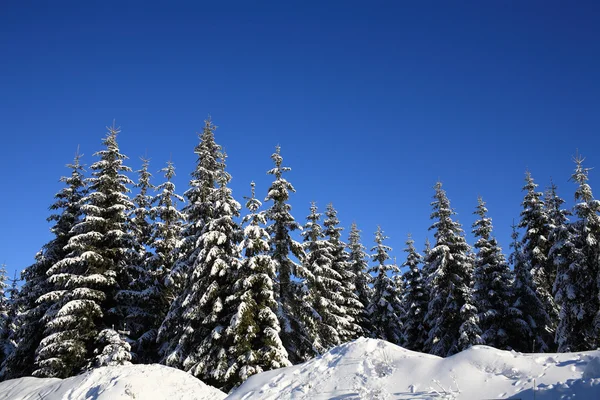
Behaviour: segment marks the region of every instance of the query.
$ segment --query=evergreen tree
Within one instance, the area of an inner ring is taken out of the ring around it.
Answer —
[[[271,157],[276,166],[266,173],[276,177],[268,191],[265,201],[272,201],[272,206],[264,213],[269,223],[266,229],[270,236],[270,255],[276,264],[278,280],[276,290],[276,300],[278,304],[278,316],[282,330],[280,334],[281,339],[292,363],[303,362],[315,355],[317,350],[313,348],[310,333],[311,329],[303,319],[311,320],[312,314],[308,313],[310,308],[306,303],[302,289],[309,274],[301,264],[305,257],[302,245],[291,238],[291,232],[301,228],[291,214],[291,207],[288,203],[290,192],[295,192],[294,186],[283,177],[283,173],[288,172],[291,168],[282,166],[283,162],[278,145],[276,151]],[[303,280],[292,280],[293,275]],[[292,257],[298,259],[300,263],[295,262]]]
[[[556,295],[553,288],[556,280],[557,272],[561,262],[558,258],[561,258],[558,250],[557,243],[561,241],[560,235],[564,230],[568,228],[569,222],[569,216],[573,214],[570,211],[563,208],[564,200],[557,195],[557,187],[552,180],[544,195],[544,203],[548,219],[548,225],[550,249],[548,255],[548,266],[549,264],[548,282],[552,295]]]
[[[263,213],[257,213],[262,204],[255,196],[255,185],[252,181],[252,195],[247,201],[246,206],[250,213],[243,218],[244,227],[244,238],[239,247],[244,256],[230,297],[237,306],[237,311],[226,331],[233,343],[229,351],[234,359],[229,372],[228,386],[235,387],[242,383],[251,376],[255,374],[291,365],[286,351],[279,337],[280,328],[276,313],[277,309],[274,290],[276,274],[276,265],[269,255],[269,235],[263,227],[267,222]]]
[[[519,323],[512,326],[509,334],[511,346],[516,350],[522,352],[529,352],[542,351],[545,349],[541,329],[549,318],[537,293],[535,287],[527,261],[524,256],[519,239],[518,227],[513,224],[513,231],[511,236],[513,240],[511,247],[513,250],[508,261],[512,264],[514,273],[513,292],[513,308],[519,311],[520,315]]]
[[[184,346],[190,349],[183,361],[183,368],[206,383],[227,391],[231,389],[230,380],[235,371],[231,370],[232,356],[228,351],[234,339],[225,331],[236,312],[236,295],[231,296],[239,265],[240,256],[238,247],[243,235],[239,226],[233,219],[239,216],[240,204],[232,198],[231,190],[227,186],[231,178],[225,170],[225,154],[219,162],[220,170],[217,176],[218,188],[213,189],[207,200],[213,204],[211,217],[205,225],[200,240],[200,251],[190,274],[190,278],[183,294],[184,298],[182,313],[185,322],[182,339]]]
[[[43,337],[47,315],[57,311],[48,312],[49,308],[55,308],[57,304],[53,302],[37,302],[39,298],[53,290],[53,284],[48,280],[47,273],[51,266],[66,257],[69,252],[65,248],[73,234],[72,228],[81,220],[81,200],[86,193],[86,186],[84,180],[84,168],[80,162],[81,156],[78,151],[72,163],[66,166],[71,170],[71,175],[60,179],[66,186],[55,195],[56,202],[49,207],[53,214],[48,218],[48,222],[55,222],[50,231],[54,236],[35,257],[35,262],[21,273],[21,277],[24,281],[17,304],[19,310],[18,321],[18,327],[15,337],[17,348],[9,356],[2,366],[0,373],[0,379],[11,379],[31,375],[34,369],[34,364],[36,349]]]
[[[487,215],[486,203],[479,196],[477,209],[474,213],[479,217],[473,225],[473,234],[477,240],[474,246],[477,250],[474,265],[474,285],[473,300],[478,311],[479,323],[482,333],[481,338],[484,344],[500,349],[510,349],[510,337],[506,327],[516,325],[514,319],[520,316],[519,310],[513,308],[511,303],[513,299],[512,288],[512,275],[501,249],[492,234],[492,221]]]
[[[476,309],[472,304],[471,274],[472,270],[469,247],[465,240],[463,231],[459,223],[452,220],[453,211],[441,183],[439,181],[435,187],[436,192],[434,197],[435,201],[431,203],[433,210],[431,217],[435,221],[430,229],[436,229],[435,236],[436,242],[426,259],[430,271],[429,284],[431,288],[431,294],[426,317],[426,322],[430,328],[425,347],[426,351],[439,356],[449,356],[465,349],[472,345],[481,343],[480,332],[477,323]]]
[[[94,359],[93,367],[117,366],[122,365],[127,365],[131,364],[131,348],[128,342],[124,340],[118,332],[113,329],[103,329],[97,336],[96,353],[100,349],[102,349],[101,353],[97,355]]]
[[[550,222],[541,193],[534,191],[537,187],[530,173],[526,172],[526,185],[522,188],[526,193],[522,203],[523,209],[519,226],[524,229],[521,246],[524,261],[526,262],[532,278],[534,287],[548,317],[545,321],[539,321],[537,336],[541,336],[543,343],[539,343],[539,350],[546,352],[555,348],[554,339],[558,317],[558,310],[552,294],[552,285],[551,278],[554,268],[548,258],[551,246],[549,241],[550,233]]]
[[[363,306],[356,293],[355,283],[357,278],[350,265],[349,253],[345,250],[346,245],[341,239],[341,232],[343,228],[339,226],[340,222],[337,217],[337,212],[331,203],[329,203],[325,214],[326,218],[324,222],[324,233],[326,237],[332,258],[332,268],[341,278],[341,282],[340,293],[342,301],[339,306],[343,312],[339,315],[342,324],[339,329],[340,339],[343,343],[353,340],[365,334],[358,322],[361,314],[363,311]]]
[[[148,169],[150,159],[142,157],[142,168],[136,172],[138,173],[138,182],[133,186],[139,191],[133,199],[134,207],[130,214],[132,229],[133,233],[136,237],[138,243],[146,247],[150,245],[152,232],[152,227],[150,221],[150,209],[152,200],[152,196],[148,191],[155,189],[150,181],[152,176]]]
[[[370,324],[370,319],[367,310],[370,303],[371,293],[371,289],[369,285],[371,281],[371,275],[368,273],[369,267],[367,259],[366,249],[361,242],[360,231],[355,223],[353,223],[350,230],[347,247],[348,251],[348,257],[349,269],[354,275],[354,281],[355,295],[361,305],[359,312],[355,317],[357,324],[359,325],[364,336],[370,336],[372,331]]]
[[[125,281],[125,270],[130,262],[138,259],[133,250],[139,247],[127,230],[127,213],[133,206],[127,194],[131,180],[122,173],[131,170],[122,164],[126,157],[120,153],[116,138],[119,130],[112,126],[103,142],[107,148],[96,153],[100,160],[92,164],[93,176],[87,180],[90,191],[81,201],[85,217],[72,228],[73,235],[65,248],[70,254],[53,264],[47,273],[54,290],[40,297],[39,301],[53,304],[46,314],[45,335],[37,349],[36,369],[33,374],[39,377],[67,377],[78,373],[91,364],[92,355],[99,350],[94,345],[98,334],[104,327],[123,325],[123,319],[118,310],[115,295],[119,287],[127,287],[129,283]]]
[[[160,170],[165,174],[166,181],[156,187],[158,193],[151,201],[152,207],[149,215],[152,221],[150,243],[149,247],[153,250],[153,254],[147,260],[147,267],[149,274],[152,278],[154,290],[148,300],[148,307],[153,320],[149,325],[150,329],[140,336],[140,345],[146,355],[146,361],[156,362],[158,358],[157,345],[158,329],[165,318],[172,302],[176,300],[182,290],[181,286],[182,282],[172,280],[171,272],[177,260],[185,215],[177,209],[177,202],[184,203],[184,198],[175,192],[175,186],[172,180],[175,175],[175,167],[170,160],[166,167]]]
[[[347,322],[344,306],[344,299],[342,295],[342,276],[333,269],[333,258],[331,246],[325,239],[322,227],[319,222],[321,218],[321,214],[317,212],[317,205],[313,202],[302,233],[304,240],[304,248],[306,255],[304,262],[305,269],[310,272],[307,282],[308,287],[305,293],[307,302],[311,305],[318,316],[314,321],[307,318],[307,326],[310,322],[313,345],[318,352],[323,352],[342,343],[340,336],[348,331],[343,331]]]
[[[568,225],[562,223],[557,230],[558,239],[553,248],[552,253],[559,268],[555,285],[556,301],[560,306],[560,316],[556,334],[556,340],[558,344],[558,352],[573,352],[589,350],[594,348],[599,344],[598,335],[595,331],[594,319],[600,310],[598,304],[598,284],[595,278],[599,274],[598,262],[600,251],[597,244],[600,239],[600,201],[594,200],[591,188],[587,182],[589,169],[582,166],[584,158],[576,157],[576,170],[571,178],[578,186],[575,195],[576,203],[573,210],[578,219]]]
[[[373,337],[385,340],[392,343],[399,344],[401,341],[401,332],[402,328],[400,319],[404,312],[402,308],[400,294],[395,282],[395,275],[399,273],[398,265],[385,263],[390,259],[388,254],[392,249],[383,243],[387,238],[379,226],[374,236],[376,245],[370,250],[374,253],[370,256],[376,264],[371,268],[370,272],[375,274],[373,284],[373,292],[368,310],[373,328]]]
[[[162,320],[158,320],[156,305],[159,294],[159,288],[149,262],[152,255],[148,250],[151,243],[152,227],[150,220],[150,209],[152,197],[149,191],[155,188],[150,181],[152,176],[148,169],[150,160],[142,157],[142,167],[138,172],[138,182],[133,186],[139,191],[133,199],[134,208],[129,212],[130,230],[138,246],[135,250],[139,257],[128,264],[125,270],[125,280],[129,284],[117,292],[116,299],[124,315],[124,324],[128,332],[128,339],[131,343],[130,348],[133,352],[135,361],[141,363],[156,362],[157,358],[155,346],[156,340],[156,331]]]
[[[8,340],[10,327],[10,322],[9,318],[10,310],[10,300],[8,294],[9,288],[7,272],[4,263],[0,267],[0,366],[6,358],[12,351],[9,346]]]
[[[428,334],[424,321],[428,305],[428,296],[421,270],[418,265],[422,262],[422,257],[417,251],[414,246],[414,241],[409,233],[404,251],[407,253],[407,258],[403,265],[409,269],[402,275],[403,280],[404,292],[402,301],[404,305],[405,315],[403,319],[403,326],[402,335],[404,347],[416,351],[422,351]]]
[[[186,348],[189,334],[183,331],[185,323],[182,309],[185,298],[184,288],[190,288],[198,283],[199,276],[192,277],[194,265],[202,248],[200,239],[205,227],[211,220],[214,212],[213,193],[217,185],[217,178],[222,168],[220,161],[221,151],[221,146],[215,142],[214,133],[216,128],[209,117],[206,121],[202,133],[199,137],[200,141],[194,150],[198,157],[196,168],[191,174],[190,187],[184,194],[187,201],[183,211],[187,221],[182,232],[178,259],[170,273],[168,281],[181,288],[180,293],[171,304],[169,311],[159,330],[158,337],[158,342],[162,344],[160,351],[163,363],[172,367],[183,369],[183,360],[192,349]]]

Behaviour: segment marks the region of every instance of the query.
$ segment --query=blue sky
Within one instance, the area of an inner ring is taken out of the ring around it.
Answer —
[[[369,248],[377,225],[381,224],[400,262],[407,232],[412,232],[420,249],[428,232],[434,183],[440,178],[465,229],[470,232],[478,194],[485,198],[500,242],[507,252],[511,222],[519,217],[524,172],[529,168],[542,190],[552,176],[570,206],[576,185],[567,181],[573,169],[572,157],[579,148],[589,167],[599,166],[600,84],[600,3],[591,1],[442,1],[212,2],[72,1],[40,2],[7,0],[0,7],[0,113],[3,144],[0,148],[1,215],[0,256],[10,271],[27,267],[41,246],[51,238],[46,220],[55,193],[62,187],[58,180],[79,144],[89,166],[112,119],[123,128],[118,140],[131,168],[140,168],[139,157],[147,153],[158,184],[158,171],[171,156],[176,165],[178,192],[184,192],[195,164],[194,145],[208,113],[218,127],[216,139],[226,150],[234,195],[240,202],[249,192],[249,182],[255,179],[259,196],[263,198],[272,179],[264,173],[273,165],[269,157],[279,143],[286,164],[294,169],[286,176],[298,189],[291,201],[295,218],[303,224],[312,199],[322,208],[333,201],[344,227],[356,221]],[[598,170],[591,170],[590,183],[600,193]]]

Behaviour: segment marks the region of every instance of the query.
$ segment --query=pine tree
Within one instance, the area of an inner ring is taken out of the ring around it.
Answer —
[[[477,209],[474,213],[479,217],[473,225],[473,234],[477,240],[474,246],[477,250],[474,265],[474,284],[473,301],[478,311],[479,323],[482,333],[481,338],[484,344],[500,349],[510,349],[510,337],[506,327],[516,325],[514,319],[519,317],[519,311],[513,308],[511,304],[513,298],[512,289],[512,275],[501,249],[492,234],[492,221],[487,215],[488,210],[483,199],[479,196]]]
[[[459,223],[452,220],[453,211],[441,183],[439,181],[435,187],[436,192],[434,197],[435,201],[431,203],[433,210],[431,217],[435,221],[430,229],[436,229],[435,236],[436,242],[426,259],[431,273],[429,280],[431,292],[426,321],[430,329],[425,346],[426,351],[439,356],[449,356],[465,349],[472,345],[481,343],[480,331],[477,325],[476,309],[472,304],[472,291],[471,287],[472,271],[469,247],[465,240],[463,231]]]
[[[520,316],[519,323],[512,326],[509,334],[511,346],[514,349],[521,352],[533,352],[543,350],[544,342],[542,335],[541,328],[549,318],[535,289],[535,285],[527,261],[524,256],[519,238],[518,227],[513,223],[513,231],[511,236],[513,240],[511,246],[513,250],[508,260],[512,264],[514,273],[513,292],[514,298],[512,308],[519,310]]]
[[[282,166],[283,162],[278,145],[276,151],[271,157],[276,166],[266,173],[276,177],[268,191],[265,201],[272,201],[272,206],[264,213],[269,223],[266,229],[270,236],[270,255],[276,264],[278,279],[276,289],[276,300],[278,304],[278,316],[282,330],[280,336],[291,362],[296,363],[303,362],[315,355],[317,350],[313,348],[310,333],[311,329],[302,318],[311,319],[313,315],[308,312],[302,288],[308,278],[308,273],[301,264],[305,257],[302,245],[291,238],[291,232],[302,229],[291,214],[291,207],[288,203],[290,192],[295,192],[294,186],[283,177],[283,173],[288,172],[291,168]],[[293,275],[303,280],[292,280]],[[298,259],[300,263],[294,261],[291,257]]]
[[[155,345],[156,341],[156,331],[162,320],[158,321],[156,304],[160,289],[157,284],[148,261],[152,255],[148,250],[151,242],[152,228],[150,221],[150,209],[152,197],[149,191],[155,188],[150,181],[152,176],[148,170],[149,164],[149,159],[142,157],[142,167],[138,172],[138,182],[133,186],[139,191],[132,200],[134,207],[129,211],[130,230],[138,246],[134,249],[138,257],[127,264],[124,281],[129,284],[117,292],[116,299],[124,315],[124,325],[129,333],[127,338],[131,343],[130,348],[134,355],[134,360],[139,363],[153,362],[157,360]]]
[[[321,214],[317,212],[317,205],[313,202],[302,233],[304,240],[304,248],[306,255],[304,262],[305,269],[310,272],[307,282],[306,300],[311,305],[318,317],[311,325],[311,334],[314,348],[321,352],[325,351],[342,343],[341,336],[348,331],[344,331],[347,320],[343,306],[344,300],[342,293],[342,276],[333,269],[333,261],[332,248],[325,238],[322,227],[320,224]]]
[[[352,223],[348,239],[348,257],[349,269],[354,275],[354,284],[356,297],[361,305],[359,314],[355,318],[362,331],[362,335],[367,336],[371,335],[372,329],[367,309],[370,303],[371,293],[371,289],[369,285],[371,281],[371,275],[368,273],[369,267],[367,260],[368,256],[365,251],[366,249],[361,242],[360,231],[355,223]]]
[[[402,309],[400,294],[395,282],[395,275],[400,272],[396,264],[385,263],[391,258],[388,254],[392,249],[383,243],[387,238],[379,226],[375,234],[375,245],[371,250],[372,254],[371,257],[376,264],[371,268],[370,272],[375,274],[373,282],[373,292],[368,309],[373,329],[373,337],[385,340],[392,343],[399,344],[401,341],[401,332],[402,328],[400,319],[404,312]]]
[[[187,201],[182,211],[186,218],[186,223],[182,232],[178,259],[170,273],[168,281],[181,288],[180,293],[171,304],[169,311],[158,332],[158,342],[162,344],[160,351],[163,363],[172,367],[183,369],[183,360],[192,349],[186,347],[188,342],[188,334],[183,330],[185,323],[182,308],[186,298],[183,290],[197,284],[199,277],[192,277],[192,272],[199,253],[201,249],[201,236],[206,225],[210,223],[214,210],[212,199],[213,193],[217,185],[217,178],[222,168],[219,159],[221,155],[221,146],[215,142],[214,132],[216,128],[209,117],[206,121],[202,133],[199,137],[200,141],[194,150],[198,157],[196,168],[191,174],[190,187],[184,194]]]
[[[427,310],[428,302],[428,297],[422,274],[422,270],[418,268],[423,258],[417,251],[414,246],[414,241],[409,233],[404,251],[407,253],[407,258],[403,265],[409,269],[402,275],[404,290],[402,301],[404,305],[405,315],[403,319],[403,324],[402,335],[404,347],[416,351],[422,351],[428,334],[424,321]]]
[[[8,288],[9,288],[7,272],[4,263],[0,267],[0,366],[13,349],[9,349],[8,336],[9,338],[10,322],[9,315],[11,306],[8,294]]]
[[[207,222],[200,237],[200,250],[190,273],[190,279],[183,293],[184,299],[182,313],[184,320],[184,335],[181,339],[186,347],[190,349],[183,361],[183,369],[210,385],[221,388],[227,391],[231,389],[229,382],[234,371],[230,370],[232,356],[228,350],[233,341],[226,330],[236,312],[236,296],[230,297],[239,267],[240,256],[238,246],[242,239],[242,232],[234,218],[239,216],[240,204],[232,198],[231,190],[227,186],[231,178],[225,170],[225,154],[219,162],[220,169],[217,179],[219,187],[212,190],[207,199],[213,205],[211,218]]]
[[[175,167],[170,160],[166,167],[160,170],[165,174],[166,181],[156,187],[158,193],[151,201],[152,207],[149,215],[152,221],[150,242],[149,246],[154,252],[147,260],[147,269],[153,280],[153,286],[156,290],[152,291],[148,304],[153,320],[150,324],[150,329],[140,336],[140,344],[146,355],[146,361],[156,362],[158,358],[157,340],[158,330],[166,316],[172,302],[176,300],[181,291],[182,282],[172,280],[171,272],[177,260],[179,250],[181,234],[185,217],[177,208],[177,202],[184,203],[184,198],[175,192],[175,186],[172,180],[175,175]]]
[[[561,261],[557,259],[561,257],[558,251],[557,243],[561,241],[560,234],[566,229],[569,224],[569,218],[572,214],[570,211],[563,208],[564,200],[557,195],[557,187],[552,180],[544,195],[544,203],[546,212],[548,216],[548,225],[550,249],[548,255],[548,282],[552,295],[556,295],[553,288]]]
[[[340,222],[337,217],[337,212],[331,203],[329,203],[326,210],[326,218],[324,222],[324,233],[326,237],[332,258],[332,268],[341,278],[341,282],[340,293],[342,301],[338,306],[343,309],[340,315],[342,323],[339,329],[340,339],[343,343],[353,340],[363,335],[364,333],[358,321],[363,310],[363,306],[356,293],[355,283],[357,278],[350,265],[349,253],[345,250],[346,245],[341,239],[341,232],[343,228],[339,226]]]
[[[568,225],[562,223],[557,230],[558,239],[552,249],[556,263],[559,267],[557,278],[554,288],[556,293],[555,300],[560,306],[560,316],[556,334],[556,340],[558,344],[558,352],[574,352],[592,349],[599,344],[598,335],[595,331],[594,319],[600,310],[598,304],[598,283],[595,278],[599,274],[598,261],[600,254],[597,243],[600,239],[600,201],[594,200],[591,188],[587,182],[589,169],[583,167],[583,157],[575,157],[576,169],[571,178],[578,186],[575,195],[574,213],[578,219]]]
[[[255,185],[252,181],[252,195],[245,204],[250,213],[243,218],[244,227],[244,238],[239,247],[244,256],[238,272],[231,297],[237,306],[237,311],[226,331],[232,341],[230,352],[233,358],[233,363],[229,370],[227,386],[236,387],[255,374],[291,365],[286,351],[279,337],[280,328],[276,313],[277,305],[274,292],[276,273],[276,265],[269,255],[269,235],[263,227],[267,222],[264,214],[258,212],[262,202],[255,198]]]
[[[37,350],[36,369],[33,374],[39,377],[66,377],[79,373],[90,364],[93,354],[99,350],[94,345],[98,334],[102,329],[114,325],[119,326],[123,324],[123,318],[118,311],[115,295],[120,287],[127,287],[129,283],[125,281],[125,270],[129,263],[138,259],[133,250],[139,247],[127,230],[127,213],[133,206],[127,194],[131,180],[122,173],[131,170],[122,163],[127,157],[121,154],[116,139],[119,130],[112,125],[102,142],[107,148],[96,153],[100,160],[92,164],[93,176],[87,180],[90,191],[81,201],[85,217],[72,228],[73,235],[65,248],[69,253],[65,258],[56,262],[48,271],[49,281],[54,287],[53,291],[40,297],[38,301],[49,302],[53,304],[46,314],[47,321],[44,336]]]
[[[37,302],[39,298],[53,290],[53,284],[47,280],[47,272],[53,264],[65,258],[69,251],[64,249],[73,235],[72,228],[81,220],[81,200],[86,193],[86,186],[84,180],[84,169],[80,161],[82,155],[78,151],[73,162],[66,166],[71,170],[71,175],[60,179],[66,186],[55,195],[56,202],[50,206],[50,210],[54,212],[47,220],[54,223],[50,231],[54,236],[35,257],[35,262],[22,272],[21,277],[24,281],[17,303],[19,309],[18,324],[15,340],[18,346],[5,362],[0,373],[0,379],[11,379],[31,375],[34,368],[35,351],[44,335],[45,317],[48,313],[49,308],[57,306],[51,302]]]
[[[526,177],[526,185],[522,188],[526,193],[522,203],[523,209],[519,226],[524,229],[521,246],[524,258],[533,280],[534,287],[548,317],[546,321],[538,321],[541,325],[537,325],[538,333],[544,342],[539,344],[539,350],[546,352],[555,348],[554,339],[558,317],[558,310],[552,294],[552,286],[551,277],[555,268],[549,264],[552,262],[548,260],[551,244],[548,239],[551,233],[549,229],[550,223],[542,197],[542,193],[536,192],[537,185],[528,171]]]
[[[99,367],[112,366],[127,365],[131,364],[131,348],[128,342],[123,339],[119,333],[113,329],[106,328],[102,330],[97,337],[96,352],[102,349],[100,354],[96,355],[94,359],[93,366],[97,368]]]

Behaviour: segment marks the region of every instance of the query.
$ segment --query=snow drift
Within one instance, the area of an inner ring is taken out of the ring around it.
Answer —
[[[267,372],[252,377],[226,399],[335,399],[339,400],[362,399],[486,399],[511,398],[546,400],[553,399],[600,399],[600,351],[556,354],[524,354],[499,350],[485,346],[475,346],[468,350],[448,358],[443,358],[410,351],[381,340],[362,339],[337,347],[325,354],[304,364]]]
[[[6,400],[106,400],[131,399],[146,400],[162,399],[175,400],[219,400],[225,398],[225,394],[182,371],[164,366],[155,364],[151,365],[135,365],[99,368],[84,374],[66,379],[46,378],[37,378],[29,377],[11,380],[0,383],[0,400]]]

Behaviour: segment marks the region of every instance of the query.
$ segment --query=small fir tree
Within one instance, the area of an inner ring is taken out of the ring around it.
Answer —
[[[388,254],[392,249],[383,243],[387,238],[379,226],[374,236],[376,245],[371,249],[373,253],[371,257],[376,264],[371,268],[370,272],[374,274],[373,289],[373,293],[368,311],[373,329],[373,337],[388,341],[397,344],[401,343],[401,330],[402,328],[400,319],[404,312],[402,308],[399,290],[396,284],[395,277],[399,272],[397,265],[385,262],[391,258]]]
[[[366,248],[361,243],[360,231],[355,223],[353,223],[350,230],[347,247],[348,251],[348,257],[349,269],[354,275],[354,285],[356,297],[361,304],[359,312],[355,318],[362,331],[362,335],[367,336],[371,336],[372,328],[370,324],[370,319],[367,310],[370,303],[371,296],[371,292],[370,284],[372,279],[369,273],[368,256],[366,252]]]
[[[405,250],[407,257],[403,265],[409,269],[402,275],[403,279],[404,292],[402,301],[404,305],[405,315],[403,319],[403,326],[402,335],[404,347],[416,351],[422,351],[428,332],[424,323],[426,313],[428,304],[428,297],[422,274],[422,270],[419,267],[423,259],[414,246],[414,241],[409,233]]]
[[[459,223],[452,220],[453,211],[441,183],[439,181],[435,187],[436,192],[432,203],[433,211],[431,219],[436,220],[430,228],[435,230],[435,236],[436,242],[426,259],[430,273],[429,284],[431,291],[426,317],[426,323],[430,329],[425,346],[425,350],[433,354],[441,356],[449,356],[467,348],[471,345],[481,343],[480,332],[477,323],[476,309],[472,303],[472,291],[471,287],[472,269],[470,254],[470,248],[465,240],[463,231]]]

